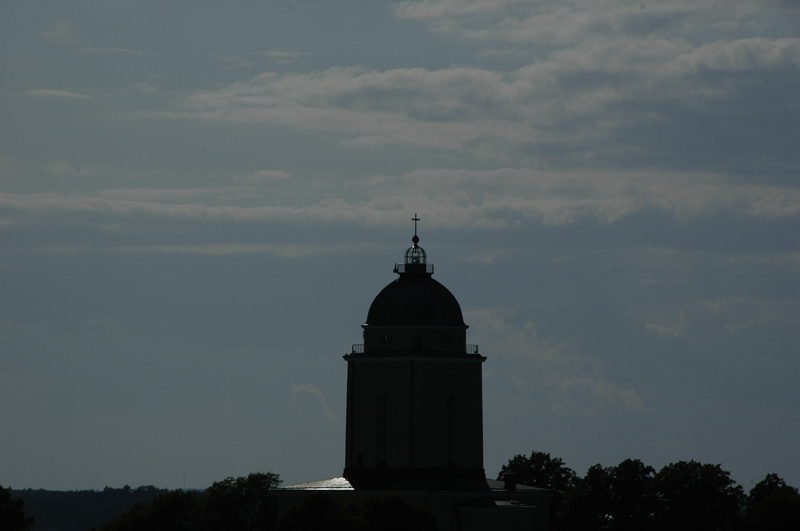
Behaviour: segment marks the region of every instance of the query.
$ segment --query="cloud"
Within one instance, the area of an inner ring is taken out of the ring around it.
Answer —
[[[589,3],[570,0],[555,3],[533,0],[425,0],[399,2],[395,7],[395,16],[427,22],[433,30],[478,40],[504,40],[512,42],[527,42],[548,47],[629,36],[644,37],[663,33],[667,30],[679,31],[714,28],[722,32],[738,27],[737,21],[750,22],[761,12],[750,2],[733,0],[724,4],[678,0],[656,3],[634,3],[617,0],[608,0]]]
[[[213,90],[196,92],[181,100],[181,111],[144,113],[150,116],[250,124],[261,123],[339,134],[341,146],[371,150],[392,144],[430,149],[463,150],[479,157],[542,167],[595,167],[620,163],[634,166],[650,159],[669,166],[691,163],[710,167],[718,163],[745,164],[760,153],[773,165],[791,165],[788,151],[774,151],[782,145],[779,117],[765,117],[756,128],[762,140],[744,144],[744,150],[723,156],[705,147],[722,135],[752,135],[753,129],[732,129],[713,117],[719,113],[743,116],[766,99],[791,102],[790,89],[762,77],[765,70],[791,78],[798,76],[800,39],[746,39],[693,45],[681,38],[619,38],[555,50],[507,74],[477,67],[455,66],[442,69],[403,68],[381,71],[337,67],[308,73],[266,73]],[[678,130],[690,143],[686,151],[699,158],[679,157],[672,151]],[[687,133],[703,129],[703,135],[687,139]]]
[[[337,244],[298,243],[282,244],[233,243],[201,243],[197,244],[128,245],[120,245],[108,247],[104,250],[112,252],[144,254],[179,254],[203,256],[230,256],[256,254],[274,256],[285,259],[306,258],[319,255],[334,254],[342,252],[341,245]],[[39,250],[49,253],[74,253],[85,252],[93,248],[89,246],[65,245],[41,247]]]
[[[485,48],[478,51],[477,56],[478,58],[483,59],[487,58],[503,60],[525,58],[531,55],[531,52],[517,49],[505,49]]]
[[[575,6],[538,10],[524,17],[507,17],[487,26],[471,24],[467,22],[462,26],[455,25],[462,37],[479,40],[498,39],[516,42],[559,44],[573,44],[597,39],[602,36],[615,38],[624,37],[640,37],[653,35],[690,16],[696,16],[700,10],[697,6],[672,4],[656,6],[643,10],[635,4],[628,3],[620,7],[598,4],[589,7]]]
[[[514,323],[514,311],[499,308],[465,310],[465,319],[476,332],[472,334],[471,340],[491,346],[492,365],[486,369],[490,397],[489,401],[513,400],[505,406],[529,410],[531,401],[539,403],[557,415],[603,415],[615,410],[638,411],[644,407],[644,402],[635,389],[626,389],[609,379],[604,373],[603,362],[582,350],[570,339],[556,340],[539,338],[535,322]],[[514,403],[521,398],[529,403],[524,405]],[[511,399],[509,395],[515,395],[517,399]]]
[[[92,99],[92,97],[87,95],[60,90],[44,89],[32,90],[26,91],[26,94],[37,97],[70,99]]]
[[[481,135],[499,135],[510,138],[515,131],[503,132],[503,127],[514,129],[523,136],[524,128],[493,121],[490,116],[482,119],[480,128],[470,125],[463,115],[476,113],[467,100],[492,98],[498,88],[497,81],[503,76],[475,69],[459,68],[434,72],[418,69],[401,69],[384,72],[367,72],[354,68],[333,68],[325,71],[306,74],[263,74],[248,82],[239,82],[217,91],[194,94],[184,101],[185,112],[158,115],[207,120],[217,120],[247,123],[276,123],[293,127],[324,131],[335,131],[356,135],[347,145],[363,147],[390,144],[406,144],[424,147],[458,148]],[[463,91],[461,97],[452,91]]]
[[[82,40],[78,33],[74,24],[68,20],[60,20],[54,22],[44,30],[39,33],[40,37],[59,45],[68,47],[81,45]]]
[[[312,385],[307,384],[305,385],[292,385],[292,403],[296,404],[299,399],[304,396],[310,396],[319,400],[319,404],[328,421],[339,421],[338,416],[331,411],[324,396],[321,391],[320,391]]]
[[[800,66],[800,38],[787,38],[774,40],[762,38],[749,38],[731,42],[722,40],[702,45],[688,53],[677,57],[673,62],[673,68],[684,73],[698,74],[704,70],[709,71],[740,72],[749,71],[755,72],[767,70],[786,69]]]
[[[800,191],[795,187],[735,182],[723,175],[701,173],[596,171],[552,172],[513,168],[493,170],[457,170],[421,169],[397,176],[374,176],[341,182],[323,192],[323,198],[296,204],[271,204],[270,188],[261,183],[291,181],[289,173],[267,169],[239,179],[252,185],[203,188],[116,188],[93,192],[13,194],[0,192],[0,206],[37,216],[58,216],[66,222],[72,215],[89,213],[99,216],[96,220],[120,220],[133,216],[143,216],[152,220],[177,220],[257,222],[276,220],[316,224],[351,222],[368,226],[393,226],[415,212],[428,212],[427,219],[431,225],[443,228],[474,228],[500,230],[534,224],[553,227],[572,225],[585,219],[611,225],[636,214],[652,212],[665,213],[679,223],[721,215],[764,220],[791,219],[800,215]],[[75,168],[65,163],[52,163],[47,170],[58,175],[104,175],[115,170],[104,167]]]
[[[84,47],[77,49],[77,52],[101,54],[112,54],[135,55],[162,55],[157,53],[140,50],[133,50],[121,48],[107,47],[103,48],[97,47]]]
[[[644,405],[644,401],[634,389],[622,389],[612,382],[605,381],[601,379],[583,378],[572,379],[566,378],[556,384],[563,395],[553,406],[554,412],[561,414],[579,412],[591,414],[597,414],[608,408],[618,408],[635,411],[641,410]]]
[[[563,225],[590,218],[609,223],[636,212],[653,209],[670,213],[680,220],[722,211],[759,218],[791,217],[800,214],[800,191],[793,187],[735,183],[723,175],[661,171],[544,171],[504,168],[495,170],[414,170],[394,182],[375,184],[398,195],[436,198],[440,208],[452,215],[454,208],[462,209],[466,216],[489,217],[502,211],[516,214],[522,219],[537,220],[546,225]]]
[[[754,336],[758,337],[788,335],[800,338],[797,333],[800,328],[800,309],[794,300],[789,303],[791,307],[787,307],[776,301],[738,298],[734,299],[702,300],[687,302],[681,309],[681,318],[675,334],[685,338],[698,345],[705,351],[716,351],[724,344],[728,344],[726,349],[730,355],[732,347],[734,352],[747,343],[747,336]]]
[[[257,184],[285,180],[289,179],[292,177],[290,173],[280,170],[262,170],[243,176],[233,178],[237,181],[252,184]]]
[[[404,18],[421,19],[452,17],[470,15],[480,15],[504,10],[510,7],[522,4],[529,0],[426,0],[422,1],[403,1],[396,4],[395,11],[397,15]]]
[[[798,369],[796,346],[800,340],[800,303],[789,294],[779,298],[731,297],[691,300],[683,304],[680,310],[680,321],[675,332],[675,337],[684,341],[692,348],[688,355],[679,356],[669,365],[673,375],[693,387],[696,394],[716,400],[721,398],[741,408],[752,406],[785,409],[788,404],[796,402],[798,393],[795,385]]]
[[[112,173],[118,173],[117,169],[109,165],[96,165],[92,166],[71,164],[64,161],[48,163],[46,167],[46,171],[51,174],[58,176],[69,177],[75,176],[88,177],[95,177]]]
[[[265,52],[261,52],[259,55],[266,57],[278,64],[292,64],[303,58],[311,55],[310,53],[302,52],[297,52],[278,50],[270,50]]]
[[[210,198],[223,195],[227,195],[240,190],[242,188],[230,187],[225,187],[221,188],[180,188],[176,189],[164,188],[120,188],[103,190],[96,193],[98,197],[109,200],[129,202],[140,202],[144,203],[155,202],[160,203],[171,202],[179,200],[194,200],[205,197]]]
[[[725,3],[677,1],[643,4],[610,0],[592,3],[578,2],[430,0],[396,4],[395,15],[427,22],[432,28],[488,45],[476,57],[484,60],[505,42],[526,53],[530,63],[508,73],[495,83],[494,93],[500,95],[487,110],[497,119],[506,122],[508,135],[497,135],[464,112],[458,122],[485,131],[457,144],[477,155],[556,167],[634,164],[645,160],[672,167],[687,163],[698,169],[727,166],[734,172],[774,171],[787,175],[797,169],[796,157],[782,144],[787,125],[775,114],[758,111],[781,108],[793,117],[798,111],[792,88],[800,77],[797,25],[791,26],[792,14],[777,2],[765,5],[733,0]],[[718,145],[738,145],[736,152],[719,150]],[[513,88],[513,97],[505,97],[504,90]],[[790,21],[775,25],[778,18]]]

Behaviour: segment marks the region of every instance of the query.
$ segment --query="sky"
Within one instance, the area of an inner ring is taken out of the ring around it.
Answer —
[[[622,0],[231,1],[73,0],[68,2],[8,0],[0,3],[0,444],[0,485],[65,490],[146,485],[203,488],[226,477],[273,471],[289,484],[340,476],[344,465],[346,362],[374,296],[389,282],[413,234],[412,217],[418,213],[420,242],[441,281],[460,301],[471,342],[483,353],[484,451],[488,478],[517,453],[548,452],[582,475],[591,465],[613,466],[630,457],[656,468],[685,459],[720,465],[747,490],[771,472],[800,488],[800,2],[773,0],[627,2]]]

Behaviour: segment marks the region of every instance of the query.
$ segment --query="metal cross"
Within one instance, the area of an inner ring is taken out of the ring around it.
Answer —
[[[411,219],[415,222],[415,237],[417,234],[417,223],[420,219],[418,218],[416,213],[415,212],[415,217]]]

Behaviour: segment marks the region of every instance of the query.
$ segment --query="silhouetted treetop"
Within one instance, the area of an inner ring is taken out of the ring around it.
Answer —
[[[497,479],[503,481],[510,479],[519,484],[552,490],[554,494],[550,500],[549,507],[551,518],[551,525],[554,531],[560,529],[560,523],[551,515],[560,515],[565,496],[568,490],[574,488],[577,477],[574,471],[564,465],[563,461],[559,458],[554,458],[548,453],[532,451],[529,458],[523,455],[515,455],[507,464],[502,467]]]
[[[507,474],[515,474],[516,481],[520,484],[553,490],[562,494],[571,486],[577,477],[574,471],[565,466],[561,458],[552,458],[549,453],[532,451],[530,457],[519,455],[514,456],[507,464],[503,465],[497,479],[505,481]]]
[[[24,504],[23,500],[13,498],[10,490],[0,486],[0,530],[5,531],[28,531],[34,524],[34,518],[26,516],[24,508]]]
[[[101,531],[266,531],[273,528],[276,517],[274,497],[269,491],[280,485],[281,481],[278,475],[273,473],[252,473],[245,477],[234,478],[230,477],[215,483],[205,491],[195,492],[174,491],[158,495],[148,504],[141,503],[101,527]]]
[[[769,531],[783,529],[791,529],[800,525],[800,495],[797,488],[786,485],[783,479],[774,474],[769,474],[752,488],[747,499],[747,504],[745,510],[745,519],[748,531]]]
[[[773,531],[797,528],[800,521],[800,493],[775,474],[769,474],[746,495],[743,490],[720,465],[702,464],[695,461],[682,461],[669,464],[656,473],[653,468],[636,459],[626,459],[616,466],[604,467],[599,464],[590,467],[584,477],[579,477],[560,460],[542,452],[532,452],[530,457],[516,455],[502,468],[498,480],[515,473],[518,483],[555,490],[555,495],[551,500],[550,513],[551,529],[561,531],[673,531]]]
[[[702,464],[695,461],[682,461],[664,466],[655,476],[655,482],[658,499],[656,515],[659,524],[658,529],[681,529],[687,531],[702,531],[729,530],[735,528],[745,504],[745,495],[743,489],[732,480],[729,472],[722,470],[720,465]]]

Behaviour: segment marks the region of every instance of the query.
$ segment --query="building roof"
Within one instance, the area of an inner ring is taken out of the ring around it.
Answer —
[[[372,326],[433,326],[466,327],[459,303],[447,288],[432,278],[432,266],[428,265],[425,251],[417,245],[420,238],[415,234],[412,240],[413,246],[406,251],[402,267],[395,266],[395,271],[400,277],[383,289],[374,300],[369,310],[366,324]]]
[[[337,477],[317,481],[297,484],[284,487],[282,489],[307,490],[353,490],[353,487],[345,477]]]
[[[401,274],[399,278],[384,288],[373,301],[368,313],[366,324],[373,326],[442,326],[465,327],[460,306],[456,299],[448,289],[437,281],[431,278],[431,274],[423,272],[406,272]]]
[[[317,481],[297,484],[283,487],[278,490],[354,490],[354,488],[346,478],[342,477],[337,477]],[[502,481],[487,479],[470,486],[475,490],[488,490],[494,492],[509,492],[506,484]],[[518,484],[516,484],[513,491],[520,492],[536,493],[548,496],[552,494],[552,491],[545,489]],[[441,485],[435,484],[431,484],[426,487],[434,488],[439,487],[441,490]],[[420,489],[425,490],[421,486]]]

